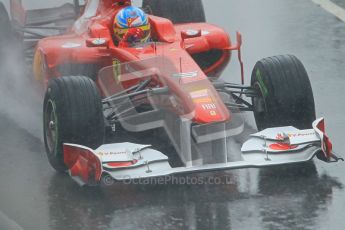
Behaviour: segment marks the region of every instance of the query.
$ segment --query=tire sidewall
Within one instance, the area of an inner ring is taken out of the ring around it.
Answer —
[[[62,166],[64,165],[63,148],[64,139],[62,134],[64,133],[63,126],[63,122],[61,119],[63,115],[63,111],[61,111],[62,106],[60,102],[61,99],[58,97],[57,90],[58,86],[54,80],[50,81],[47,90],[44,101],[44,122],[43,126],[44,130],[44,140],[47,156],[50,162],[57,171],[64,171],[68,168]],[[50,102],[55,107],[56,123],[57,134],[56,137],[54,150],[52,153],[47,143],[47,136],[46,117],[47,105],[48,107]]]
[[[252,81],[251,84],[258,93],[260,98],[263,100],[264,112],[260,113],[255,110],[257,109],[254,109],[254,115],[258,129],[261,130],[269,126],[268,121],[272,121],[271,122],[275,120],[273,116],[272,115],[276,113],[275,109],[277,105],[273,102],[276,102],[273,100],[269,100],[275,95],[271,95],[274,93],[271,86],[269,81],[267,78],[267,74],[265,70],[259,62],[255,67],[253,71]],[[253,105],[255,99],[253,97]]]

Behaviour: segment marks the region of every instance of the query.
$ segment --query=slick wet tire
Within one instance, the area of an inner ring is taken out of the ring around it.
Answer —
[[[66,77],[61,77],[50,80],[47,89],[44,100],[44,106],[43,110],[44,118],[44,141],[48,159],[52,167],[59,172],[67,171],[64,163],[63,148],[63,143],[69,143],[83,145],[95,149],[103,144],[105,128],[101,97],[95,84],[90,78],[82,76],[70,76]]]
[[[289,55],[282,55],[265,58],[257,62],[253,70],[251,78],[251,86],[257,91],[258,96],[253,98],[254,114],[258,129],[261,130],[271,127],[289,126],[293,126],[300,129],[306,129],[311,128],[312,123],[315,119],[315,107],[313,93],[308,75],[302,63],[295,56]]]
[[[142,6],[145,11],[150,14],[161,17],[169,19],[174,23],[183,23],[202,22],[206,21],[205,13],[203,5],[202,0],[143,0]]]

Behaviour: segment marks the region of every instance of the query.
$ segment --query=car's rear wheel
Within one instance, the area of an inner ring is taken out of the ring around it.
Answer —
[[[143,8],[153,15],[170,19],[174,23],[181,23],[202,22],[206,21],[205,13],[203,5],[202,0],[143,0],[143,5],[142,3]]]
[[[289,55],[282,55],[263,59],[257,62],[253,70],[251,78],[251,86],[256,89],[259,95],[258,97],[253,98],[254,112],[256,123],[259,130],[262,130],[266,128],[280,126],[293,126],[300,129],[310,128],[315,118],[315,107],[312,89],[310,81],[306,71],[302,63],[295,56]]]
[[[44,100],[44,139],[47,156],[50,163],[55,170],[62,172],[66,170],[63,154],[63,143],[80,144],[94,149],[103,144],[105,129],[101,98],[95,83],[89,78],[81,76],[70,76],[68,77],[61,77],[50,80],[47,89]]]

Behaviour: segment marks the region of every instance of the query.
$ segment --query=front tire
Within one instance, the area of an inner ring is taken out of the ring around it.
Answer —
[[[258,92],[259,96],[253,98],[254,114],[258,129],[261,130],[271,127],[289,126],[293,126],[300,129],[306,129],[311,128],[312,124],[315,119],[315,107],[313,93],[308,75],[301,61],[292,55],[282,55],[263,59],[257,62],[253,70],[251,78],[251,86]]]
[[[63,150],[63,143],[69,143],[83,145],[94,149],[103,144],[105,128],[104,121],[101,98],[95,83],[89,78],[81,76],[70,76],[68,77],[61,77],[50,80],[47,89],[44,100],[44,106],[43,110],[44,116],[44,139],[47,156],[51,165],[56,171],[63,172],[67,169],[64,163]]]

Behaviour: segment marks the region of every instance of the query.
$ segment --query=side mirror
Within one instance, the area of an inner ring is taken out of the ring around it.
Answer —
[[[224,50],[227,50],[232,51],[237,50],[238,52],[238,59],[240,64],[241,72],[241,82],[243,86],[244,84],[244,65],[242,59],[242,54],[241,50],[242,44],[242,34],[239,32],[237,32],[236,35],[237,44],[229,47],[225,47]]]
[[[110,43],[109,39],[103,38],[90,38],[86,40],[86,46],[89,47],[104,47],[108,48],[109,46],[109,41]]]
[[[242,34],[241,33],[237,31],[236,35],[237,41],[238,48],[239,47],[243,46],[242,45]]]
[[[236,35],[236,40],[237,40],[236,42],[237,44],[230,47],[226,47],[225,50],[240,50],[242,45],[242,34],[239,32],[237,32]]]
[[[202,36],[202,31],[200,30],[184,30],[186,31],[181,31],[181,36],[183,40],[190,38],[194,38]]]

